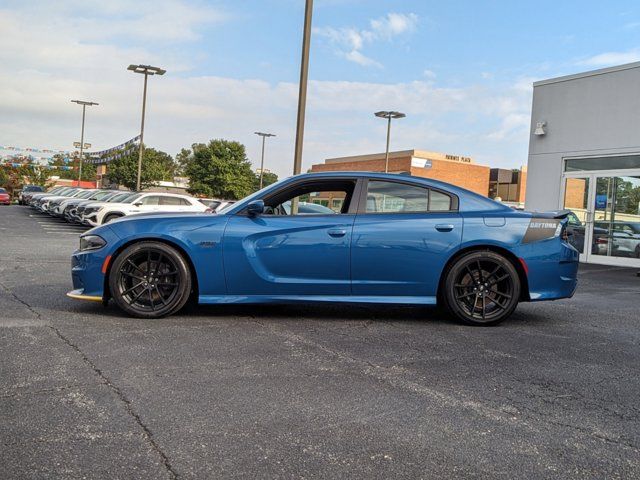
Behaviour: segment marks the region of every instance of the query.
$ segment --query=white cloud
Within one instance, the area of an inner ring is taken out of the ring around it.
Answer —
[[[435,79],[437,75],[436,74],[434,71],[427,69],[426,68],[423,72],[423,76],[426,78],[431,79]]]
[[[576,65],[594,67],[601,67],[612,66],[629,63],[640,61],[640,48],[623,52],[605,52],[576,62]]]
[[[170,49],[163,49],[162,41],[148,42],[128,29],[153,14],[147,5],[132,4],[128,26],[118,26],[119,35],[131,35],[127,42],[120,42],[107,32],[103,38],[95,32],[109,27],[109,21],[83,24],[73,13],[77,9],[95,10],[99,15],[119,16],[129,3],[122,0],[106,2],[76,0],[56,3],[61,10],[54,13],[47,2],[42,2],[43,15],[31,16],[31,7],[0,10],[0,62],[11,67],[0,71],[0,144],[66,149],[79,139],[80,109],[69,100],[76,97],[101,103],[87,111],[86,140],[99,149],[115,146],[139,133],[142,78],[125,70],[130,61],[156,63],[168,69],[167,76],[150,79],[145,137],[148,144],[173,154],[195,142],[205,142],[213,138],[234,139],[246,144],[250,159],[259,159],[260,141],[252,132],[263,129],[278,135],[267,144],[267,166],[282,176],[291,173],[296,117],[297,85],[293,83],[205,76],[190,74],[190,65]],[[432,72],[425,70],[423,79],[393,84],[338,81],[310,81],[309,89],[303,169],[330,157],[384,150],[385,124],[373,116],[375,110],[395,108],[409,115],[394,126],[392,149],[418,148],[472,155],[482,162],[500,167],[525,163],[528,134],[522,119],[530,114],[531,79],[526,79],[502,89],[485,85],[472,85],[461,88],[435,87]],[[352,61],[377,62],[363,54],[371,43],[411,31],[417,20],[410,16],[387,16],[364,31],[332,31]],[[209,22],[221,21],[214,10],[200,3],[157,15],[179,16],[186,32],[170,34],[184,42],[192,42],[202,25],[198,13]],[[165,8],[177,0],[160,0]],[[30,25],[29,35],[23,35],[24,24]],[[171,74],[182,69],[183,75]]]
[[[365,47],[379,41],[390,41],[395,37],[414,31],[418,23],[418,16],[413,13],[406,14],[396,13],[388,13],[385,17],[370,20],[370,29],[344,28],[324,27],[314,28],[314,33],[329,40],[338,50],[338,54],[349,60],[362,66],[371,66],[381,68],[382,64],[375,60],[364,55],[362,51]]]

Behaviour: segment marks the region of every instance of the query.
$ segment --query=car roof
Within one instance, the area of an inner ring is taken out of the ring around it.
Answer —
[[[432,187],[457,196],[459,200],[458,211],[478,211],[509,212],[515,214],[524,214],[524,212],[518,212],[505,205],[495,201],[487,197],[458,186],[430,178],[420,177],[407,174],[389,173],[366,171],[334,171],[332,172],[321,172],[307,173],[291,176],[250,195],[239,201],[230,209],[223,213],[234,214],[241,210],[250,201],[255,199],[257,195],[267,194],[277,188],[281,188],[291,183],[306,179],[310,180],[327,179],[356,179],[363,178],[411,183],[428,188]]]
[[[171,196],[175,196],[189,198],[193,198],[188,195],[184,194],[177,193],[163,192],[137,192],[146,195],[150,195]]]

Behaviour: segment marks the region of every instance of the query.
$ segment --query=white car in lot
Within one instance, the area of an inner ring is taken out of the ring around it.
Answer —
[[[155,212],[204,212],[208,210],[208,207],[200,202],[195,198],[185,195],[165,193],[150,192],[146,193],[140,193],[129,197],[121,203],[114,203],[110,202],[96,205],[90,204],[84,210],[82,223],[93,226],[98,226],[124,216],[136,214]]]

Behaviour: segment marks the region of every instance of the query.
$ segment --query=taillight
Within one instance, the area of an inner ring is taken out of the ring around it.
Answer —
[[[566,223],[565,225],[563,225],[561,232],[561,238],[564,242],[569,243],[571,234],[568,230],[567,227]]]
[[[599,237],[595,239],[595,243],[600,245],[604,245],[608,244],[608,238],[604,237]]]

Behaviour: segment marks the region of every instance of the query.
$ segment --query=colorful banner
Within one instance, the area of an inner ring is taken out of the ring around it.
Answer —
[[[130,154],[134,150],[139,147],[140,135],[137,136],[117,146],[102,151],[94,152],[87,152],[88,158],[87,162],[95,164],[102,164],[111,162],[113,160],[118,159]]]

